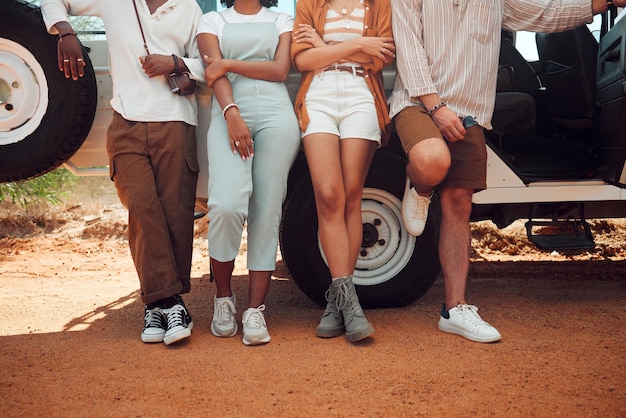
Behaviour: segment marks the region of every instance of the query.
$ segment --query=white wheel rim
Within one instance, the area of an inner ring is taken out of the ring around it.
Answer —
[[[370,286],[380,284],[391,280],[402,271],[412,257],[416,238],[410,235],[403,226],[401,214],[401,201],[391,193],[381,189],[365,188],[363,192],[362,205],[362,215],[363,223],[376,230],[377,238],[373,244],[367,248],[362,248],[362,254],[359,255],[353,279],[354,283],[361,286]],[[325,263],[327,262],[318,235],[318,246]]]
[[[21,45],[7,39],[0,38],[0,145],[7,145],[19,142],[29,136],[39,127],[48,107],[48,84],[42,67],[33,55]]]

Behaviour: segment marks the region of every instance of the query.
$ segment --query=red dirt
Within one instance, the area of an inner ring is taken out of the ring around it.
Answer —
[[[438,308],[444,294],[441,278],[421,300],[403,308],[366,311],[377,332],[366,342],[351,345],[344,338],[316,339],[314,329],[323,310],[305,297],[291,280],[281,261],[268,295],[266,316],[272,340],[266,346],[246,347],[241,342],[241,334],[229,339],[214,338],[210,332],[214,286],[209,281],[205,238],[206,221],[198,221],[192,272],[192,292],[184,298],[196,324],[190,340],[174,346],[142,344],[139,338],[143,312],[138,296],[138,284],[125,238],[125,213],[104,179],[81,179],[82,184],[95,184],[104,191],[38,214],[1,206],[0,215],[0,417],[49,416],[439,416],[626,416],[626,352],[624,328],[626,321],[626,221],[593,221],[597,249],[588,252],[548,253],[537,251],[527,240],[520,222],[500,231],[487,222],[473,224],[473,251],[467,300],[481,307],[480,313],[503,333],[501,343],[479,344],[437,331]],[[234,278],[240,316],[247,293],[247,274],[240,256]]]

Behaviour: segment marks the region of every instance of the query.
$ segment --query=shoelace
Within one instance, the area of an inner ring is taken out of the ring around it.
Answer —
[[[336,293],[334,288],[330,288],[326,290],[325,294],[325,298],[328,303],[327,304],[326,308],[325,313],[328,312],[337,313],[338,309],[336,303]]]
[[[225,300],[219,302],[217,308],[216,312],[217,316],[217,321],[220,325],[226,321],[230,321],[233,315],[237,313],[234,305],[230,298]]]
[[[156,308],[151,310],[147,310],[145,314],[144,321],[145,319],[145,328],[162,328],[163,325],[162,320],[159,313],[156,312]]]
[[[166,311],[167,313],[168,329],[178,326],[183,326],[184,324],[183,316],[186,312],[184,307],[180,305],[176,305]]]
[[[472,325],[477,327],[483,325],[488,325],[479,315],[477,312],[478,308],[473,305],[461,304],[456,307],[461,311],[464,322],[470,323]]]
[[[348,308],[349,312],[355,315],[359,315],[363,313],[358,303],[351,303],[351,299],[356,298],[356,294],[353,294],[353,287],[349,286],[345,283],[341,283],[337,288],[337,292],[335,298],[336,302],[336,306],[339,311],[343,311],[344,309]]]
[[[244,323],[247,328],[260,328],[265,326],[265,322],[264,317],[262,313],[265,309],[265,305],[261,305],[257,308],[250,308],[244,312],[244,317],[242,318]]]
[[[414,196],[411,200],[411,204],[409,210],[410,214],[412,218],[422,219],[426,218],[429,205],[431,201],[432,194],[428,197],[420,195],[415,189],[412,189],[411,192]]]

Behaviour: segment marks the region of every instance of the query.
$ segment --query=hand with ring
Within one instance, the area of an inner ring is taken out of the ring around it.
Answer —
[[[361,37],[354,41],[358,43],[360,51],[371,56],[381,60],[386,64],[395,58],[395,45],[392,37]]]
[[[239,154],[243,160],[249,160],[254,154],[254,144],[248,127],[238,112],[229,112],[227,118],[226,118],[228,129],[231,150],[235,154]]]
[[[58,66],[59,70],[64,73],[65,78],[71,78],[75,81],[84,76],[84,68],[86,64],[84,61],[82,48],[76,36],[65,36],[62,42],[57,42]]]

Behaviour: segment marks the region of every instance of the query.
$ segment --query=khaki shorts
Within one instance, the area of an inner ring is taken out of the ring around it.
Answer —
[[[455,188],[481,190],[486,189],[486,177],[487,157],[486,146],[483,128],[477,124],[468,129],[464,139],[456,142],[446,142],[451,155],[451,165],[447,175],[439,187],[444,188]],[[408,106],[394,117],[394,123],[403,148],[407,154],[412,147],[423,140],[431,138],[438,138],[443,140],[443,136],[431,118],[421,106]]]

